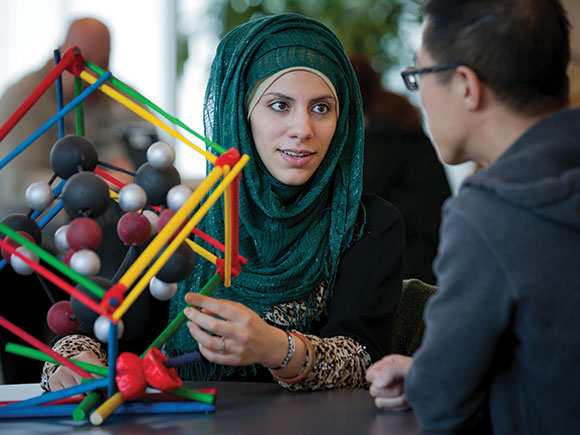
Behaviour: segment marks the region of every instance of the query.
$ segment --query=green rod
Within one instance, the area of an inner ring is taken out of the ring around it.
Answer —
[[[172,320],[172,321],[153,342],[145,351],[141,356],[143,358],[149,349],[154,347],[159,348],[174,334],[177,332],[177,331],[185,321],[186,317],[183,311]],[[199,292],[200,294],[207,295],[211,294],[216,287],[222,282],[221,275],[216,273]],[[189,304],[186,308],[191,306]]]
[[[43,352],[36,349],[9,342],[5,346],[6,352],[22,356],[41,361],[54,363],[60,365],[60,363]],[[100,376],[105,377],[108,375],[108,368],[68,358],[67,359],[71,362],[90,373]]]
[[[206,138],[202,135],[194,131],[181,121],[169,114],[152,102],[124,83],[112,76],[109,80],[110,82],[143,104],[149,107],[173,123],[183,128],[204,142],[216,151],[221,154],[225,153],[227,150],[218,144]],[[87,67],[99,75],[103,75],[105,71],[96,65],[87,60],[85,60]]]
[[[82,101],[75,107],[76,127],[77,135],[81,136],[85,136],[84,101]],[[74,86],[75,96],[78,96],[83,90],[83,83],[81,78],[74,76]]]
[[[101,395],[98,391],[93,391],[87,395],[83,401],[77,406],[73,412],[72,416],[74,421],[81,421],[85,419],[91,410],[99,404],[101,400]]]
[[[5,234],[37,255],[41,259],[59,271],[83,286],[97,296],[101,298],[105,295],[105,290],[82,275],[67,266],[42,248],[21,235],[0,221],[0,232]]]

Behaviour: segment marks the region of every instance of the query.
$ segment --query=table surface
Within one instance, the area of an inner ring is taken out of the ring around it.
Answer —
[[[216,387],[218,392],[215,413],[201,414],[183,414],[111,416],[99,427],[92,426],[88,421],[76,422],[70,418],[0,419],[0,434],[58,433],[65,434],[84,432],[104,434],[138,434],[156,431],[165,434],[250,434],[254,435],[307,434],[421,434],[421,427],[412,412],[385,412],[376,408],[368,391],[344,389],[314,392],[287,392],[276,384],[231,382],[187,382],[187,387],[198,388]],[[18,400],[38,395],[39,387],[35,384],[21,385],[0,385],[0,400]]]

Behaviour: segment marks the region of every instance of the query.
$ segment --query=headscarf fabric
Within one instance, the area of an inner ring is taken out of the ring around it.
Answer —
[[[324,281],[332,290],[342,252],[356,239],[355,226],[362,193],[363,127],[362,105],[356,76],[340,41],[326,26],[314,20],[295,14],[284,14],[256,19],[234,29],[224,37],[218,47],[211,69],[204,105],[204,124],[206,137],[226,148],[234,148],[251,157],[243,172],[240,182],[239,231],[239,253],[249,260],[227,289],[221,284],[211,296],[241,302],[260,315],[272,305],[305,299]],[[300,186],[287,186],[275,179],[264,166],[255,148],[248,119],[247,104],[249,95],[256,84],[279,71],[298,66],[312,68],[325,74],[335,87],[341,108],[336,130],[325,158],[308,182]],[[172,299],[171,316],[179,314],[185,306],[184,295],[188,292],[198,292],[216,271],[215,265],[198,259],[195,269],[188,279],[180,283],[178,294]],[[218,201],[200,223],[200,229],[216,239],[223,239],[224,230],[223,203]],[[182,328],[165,347],[170,355],[194,350],[197,345],[186,328]],[[310,320],[298,316],[289,320],[292,327],[307,328]],[[213,168],[208,162],[208,172]]]

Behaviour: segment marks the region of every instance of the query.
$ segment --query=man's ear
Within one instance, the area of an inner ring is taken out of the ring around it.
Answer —
[[[476,73],[469,67],[462,65],[457,67],[456,72],[460,92],[463,99],[465,108],[468,110],[476,110],[482,107],[483,101],[483,85]]]

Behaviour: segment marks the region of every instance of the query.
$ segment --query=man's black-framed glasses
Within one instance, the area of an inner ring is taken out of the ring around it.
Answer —
[[[419,75],[426,73],[438,72],[456,68],[462,65],[461,63],[447,63],[424,68],[415,68],[411,67],[401,72],[401,76],[408,90],[415,91],[419,89]]]

